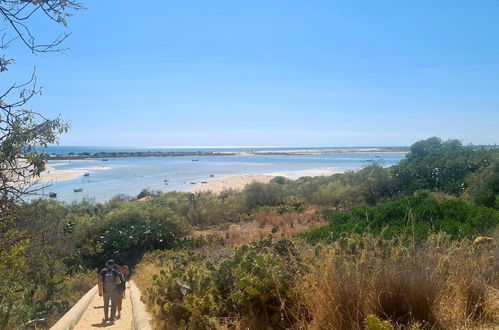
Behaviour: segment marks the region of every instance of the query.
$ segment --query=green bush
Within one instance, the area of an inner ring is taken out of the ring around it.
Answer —
[[[406,193],[411,193],[417,190],[424,189],[428,189],[457,195],[461,195],[465,190],[467,186],[467,177],[484,166],[488,166],[499,151],[499,149],[484,150],[469,146],[463,146],[461,142],[457,140],[442,141],[441,139],[434,137],[428,139],[416,142],[411,147],[410,151],[404,160],[390,169],[394,177],[398,181],[397,186],[399,191]]]
[[[483,168],[469,176],[467,182],[469,187],[466,192],[466,196],[469,200],[478,205],[499,209],[499,156],[492,165]]]
[[[185,327],[189,329],[208,329],[239,325],[253,329],[269,327],[276,329],[286,329],[293,321],[289,318],[282,319],[282,315],[291,309],[294,303],[288,295],[295,277],[303,268],[299,257],[291,241],[281,239],[275,243],[269,238],[241,246],[223,254],[207,257],[179,252],[156,252],[146,255],[142,263],[155,262],[160,272],[153,277],[152,285],[147,289],[147,304],[159,321],[159,326]]]
[[[310,242],[331,241],[352,233],[360,233],[367,232],[388,238],[395,237],[402,237],[414,239],[418,241],[425,239],[428,235],[441,231],[448,233],[454,238],[469,237],[476,235],[488,233],[499,225],[499,212],[489,208],[475,206],[460,200],[450,200],[441,202],[428,198],[428,194],[422,192],[412,197],[389,202],[375,208],[359,207],[350,211],[334,212],[328,215],[330,223],[325,226],[300,235],[298,235]]]

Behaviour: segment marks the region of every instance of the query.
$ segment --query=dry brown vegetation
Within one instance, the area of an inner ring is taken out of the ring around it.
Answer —
[[[295,242],[290,254],[265,254],[280,245],[280,240],[276,238],[260,252],[253,248],[262,244],[253,242],[234,250],[227,246],[217,252],[207,250],[188,257],[185,252],[159,251],[152,253],[137,269],[135,280],[146,294],[145,298],[153,310],[158,309],[157,300],[167,309],[155,316],[160,328],[173,329],[168,322],[186,325],[186,329],[209,329],[213,328],[240,329],[380,329],[494,329],[499,322],[499,248],[495,243],[478,246],[468,239],[453,242],[448,235],[442,233],[431,236],[422,244],[396,238],[388,240],[369,234],[353,234],[332,244],[309,245]],[[258,270],[233,274],[235,281],[218,283],[216,279],[220,272],[233,271],[241,267],[238,260],[258,260],[260,255],[266,260],[268,266],[260,265],[255,267],[265,267]],[[246,306],[235,304],[231,292],[240,292],[259,287],[258,304],[252,303]],[[196,315],[196,321],[175,318],[168,312],[168,308],[186,310]],[[178,279],[189,288],[187,295],[172,298],[170,285],[178,283]],[[258,285],[267,278],[269,271],[274,283],[265,291]],[[161,270],[163,275],[155,282],[150,279]],[[216,306],[204,305],[207,301],[217,302]],[[281,321],[275,321],[272,312],[280,316]],[[284,273],[293,277],[278,278]],[[209,315],[203,316],[203,310],[209,311]],[[228,261],[230,268],[223,268]],[[271,260],[277,263],[271,267]]]
[[[353,236],[348,239],[321,250],[316,264],[312,266],[312,271],[300,281],[299,289],[308,313],[308,320],[302,321],[301,327],[311,329],[361,329],[368,315],[374,315],[380,320],[390,320],[391,327],[403,329],[409,327],[435,329],[452,329],[493,328],[499,324],[499,250],[497,245],[475,247],[470,241],[452,242],[443,234],[431,236],[422,248],[408,247],[370,236]]]
[[[304,212],[286,213],[280,214],[276,211],[260,210],[252,214],[251,219],[253,220],[228,224],[225,226],[213,226],[206,228],[192,230],[190,237],[209,236],[220,238],[232,245],[238,245],[243,244],[266,237],[270,233],[283,237],[290,237],[296,234],[301,233],[326,224],[326,222],[315,208],[310,208]]]

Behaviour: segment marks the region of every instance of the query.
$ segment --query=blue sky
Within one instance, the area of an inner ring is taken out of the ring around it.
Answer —
[[[289,1],[148,1],[146,5],[132,1],[94,1],[84,3],[89,8],[70,18],[68,30],[74,32],[64,46],[72,48],[63,54],[32,55],[20,47],[11,47],[6,54],[16,58],[16,63],[1,79],[0,86],[26,78],[35,65],[43,94],[31,103],[31,108],[50,116],[60,115],[72,124],[72,130],[61,138],[62,145],[144,146],[219,145],[322,146],[405,145],[430,136],[461,139],[466,143],[499,144],[499,1]],[[62,30],[40,19],[32,25],[44,37],[53,36]]]

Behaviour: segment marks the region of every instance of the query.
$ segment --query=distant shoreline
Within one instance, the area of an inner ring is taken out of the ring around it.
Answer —
[[[344,153],[388,152],[408,152],[409,148],[391,148],[384,147],[380,148],[369,148],[347,149],[314,149],[292,150],[286,150],[250,151],[225,152],[215,151],[217,152],[201,151],[190,152],[180,151],[169,151],[165,152],[155,151],[123,152],[89,152],[79,153],[57,154],[48,154],[48,160],[62,160],[85,159],[97,159],[101,158],[104,160],[110,158],[127,158],[150,157],[193,157],[216,156],[229,156],[274,155],[316,155],[321,154]]]

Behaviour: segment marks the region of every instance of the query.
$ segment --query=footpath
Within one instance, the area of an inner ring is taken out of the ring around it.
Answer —
[[[150,317],[147,313],[144,303],[140,299],[140,292],[133,282],[132,281],[127,282],[126,298],[123,299],[122,306],[121,317],[113,323],[108,322],[101,323],[104,316],[103,307],[103,298],[98,295],[97,285],[81,298],[79,302],[58,321],[50,330],[86,330],[103,328],[107,329],[134,330],[150,330]]]

